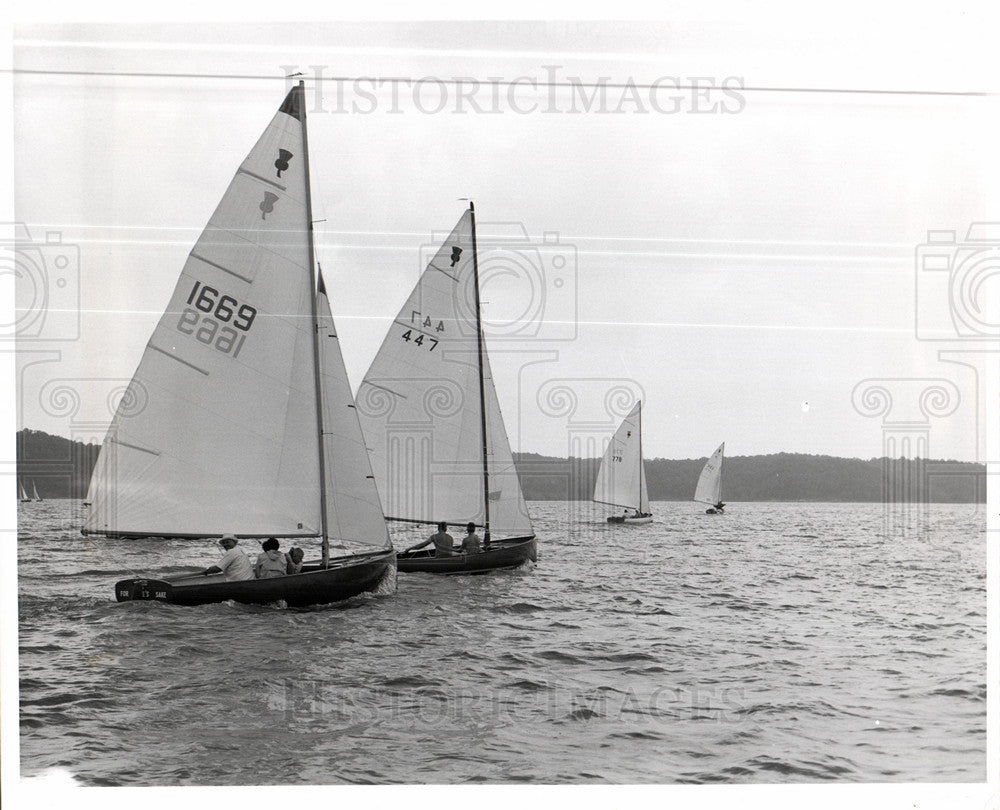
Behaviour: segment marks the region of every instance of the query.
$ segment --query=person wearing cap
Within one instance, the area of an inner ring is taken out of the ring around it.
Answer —
[[[249,580],[254,578],[254,571],[250,560],[245,553],[237,549],[238,540],[232,534],[226,534],[220,539],[219,544],[226,551],[215,564],[203,570],[201,574],[205,576],[218,573],[224,573],[227,581]]]

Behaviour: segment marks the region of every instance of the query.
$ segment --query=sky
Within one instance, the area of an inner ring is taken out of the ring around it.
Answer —
[[[452,228],[470,199],[476,200],[488,348],[514,451],[595,456],[635,398],[643,399],[645,457],[700,458],[725,441],[728,455],[798,452],[867,458],[903,454],[981,462],[995,457],[997,288],[997,227],[968,234],[972,223],[998,222],[995,74],[976,40],[988,20],[976,10],[858,23],[857,19],[703,19],[694,14],[668,22],[344,22],[336,24],[20,24],[13,29],[13,214],[33,241],[15,250],[18,340],[14,422],[21,426],[98,443],[173,288],[185,258],[234,173],[283,98],[291,72],[305,78],[317,249],[355,390],[438,238]]]

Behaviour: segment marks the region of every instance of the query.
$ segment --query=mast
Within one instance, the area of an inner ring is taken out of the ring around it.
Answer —
[[[482,328],[477,246],[474,203],[470,200],[470,205],[475,303],[477,333],[479,389],[480,396],[483,474],[484,530],[484,543],[488,545],[490,538],[489,483],[488,448],[486,414],[486,402],[484,378],[484,348]]]
[[[643,469],[641,415],[641,399],[639,402],[638,422],[639,440],[639,452],[638,456],[639,474],[639,486],[638,493],[639,504],[636,511],[637,515],[642,513],[642,493]]]
[[[317,410],[317,436],[320,477],[322,564],[325,569],[329,564],[329,541],[327,519],[326,468],[323,435],[324,426],[323,419],[322,382],[320,365],[319,328],[316,298],[316,289],[315,254],[307,130],[304,97],[304,81],[300,80],[298,84],[298,114],[302,127],[306,214],[308,225],[308,244],[310,287],[310,300],[314,350],[313,361]]]
[[[724,441],[722,447],[723,451],[720,455],[719,472],[719,488],[718,503],[722,504],[722,488],[723,478],[724,456]]]

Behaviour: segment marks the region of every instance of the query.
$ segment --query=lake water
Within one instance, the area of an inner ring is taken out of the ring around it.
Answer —
[[[540,546],[537,566],[475,578],[400,574],[396,594],[307,611],[225,604],[192,608],[113,601],[113,583],[135,573],[161,573],[210,564],[219,553],[213,541],[126,541],[80,537],[79,501],[51,501],[19,506],[20,735],[22,776],[63,768],[88,785],[155,785],[393,783],[635,783],[974,782],[986,779],[986,543],[984,506],[933,505],[886,517],[881,504],[731,504],[725,516],[705,516],[694,503],[654,503],[656,522],[646,526],[607,526],[602,508],[583,503],[531,503]]]

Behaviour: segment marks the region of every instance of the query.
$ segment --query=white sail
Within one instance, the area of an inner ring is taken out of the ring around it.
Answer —
[[[391,545],[365,442],[360,425],[326,291],[321,277],[317,305],[324,429],[323,433],[326,494],[327,531],[331,544],[349,549],[374,546],[387,549]]]
[[[154,331],[106,437],[90,484],[85,532],[136,535],[205,536],[229,532],[246,536],[318,535],[321,527],[318,399],[316,385],[305,153],[303,88],[293,89],[238,171],[187,260],[165,312]],[[192,164],[191,182],[198,182],[197,161]]]
[[[26,491],[22,482],[18,480],[19,494],[19,499],[22,501],[29,501],[30,499]]]
[[[643,514],[648,514],[650,510],[642,456],[641,433],[641,400],[631,410],[612,437],[602,458],[595,485],[593,501],[622,508],[634,509]]]
[[[37,501],[42,501],[42,499],[38,493],[36,484],[33,479],[32,483],[32,487],[33,493],[32,500]]]
[[[707,461],[700,475],[693,500],[714,505],[721,502],[722,468],[725,443],[722,443]]]
[[[481,395],[473,243],[473,212],[467,211],[429,264],[394,321],[358,392],[358,409],[387,518],[429,523],[442,521],[461,526],[470,521],[483,526],[485,519],[483,410],[485,400],[486,439],[485,457],[489,480],[490,533],[494,539],[531,536],[533,532],[514,464],[484,344]]]

